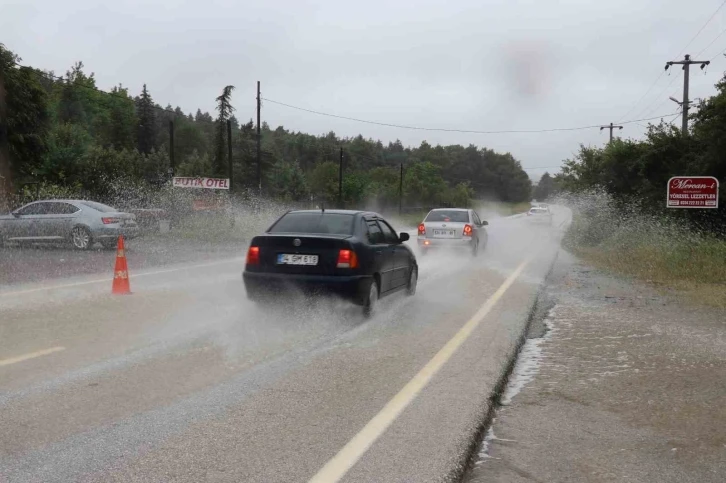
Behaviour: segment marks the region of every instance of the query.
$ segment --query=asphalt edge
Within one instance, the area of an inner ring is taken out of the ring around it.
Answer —
[[[501,406],[501,399],[517,361],[522,348],[533,323],[537,318],[544,299],[543,294],[557,262],[561,248],[558,249],[536,293],[528,313],[525,324],[513,347],[512,351],[493,389],[484,406],[485,412],[481,415],[481,419],[476,423],[474,431],[468,436],[469,442],[465,450],[454,464],[448,474],[444,475],[443,481],[450,482],[463,482],[473,468],[477,460],[486,433],[489,429],[498,410]],[[546,310],[542,316],[546,315]]]

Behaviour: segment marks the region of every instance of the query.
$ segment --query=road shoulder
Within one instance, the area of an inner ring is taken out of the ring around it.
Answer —
[[[625,479],[640,482],[722,482],[726,474],[726,384],[726,314],[723,310],[684,306],[642,284],[603,274],[562,251],[543,295],[554,303],[545,320],[533,324],[497,416],[488,434],[480,458],[467,480],[471,482],[566,481],[609,481]],[[543,336],[543,324],[550,328]]]

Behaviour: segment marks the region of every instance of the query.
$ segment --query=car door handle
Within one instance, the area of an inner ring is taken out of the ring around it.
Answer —
[[[376,255],[381,255],[383,254],[383,250],[382,249],[378,249],[374,250],[374,252]]]

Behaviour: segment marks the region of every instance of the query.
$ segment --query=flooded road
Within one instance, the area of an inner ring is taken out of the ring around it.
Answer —
[[[364,322],[358,308],[339,301],[306,301],[263,310],[247,300],[241,280],[244,246],[220,249],[215,255],[177,257],[185,262],[134,265],[134,252],[129,250],[132,295],[110,296],[110,272],[0,286],[0,461],[0,481],[307,481],[322,469],[450,342],[480,314],[484,313],[438,371],[354,460],[347,460],[343,481],[431,481],[457,472],[487,408],[487,401],[521,334],[539,286],[559,246],[560,224],[569,220],[569,212],[560,209],[553,228],[529,226],[525,217],[491,220],[488,247],[475,259],[457,254],[419,255],[420,281],[415,297],[397,295],[383,300],[375,317]],[[502,286],[519,266],[522,273]]]

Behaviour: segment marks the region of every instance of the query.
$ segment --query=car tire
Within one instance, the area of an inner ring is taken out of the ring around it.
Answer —
[[[479,242],[480,241],[476,240],[471,249],[471,254],[474,258],[478,256],[479,248]]]
[[[418,277],[418,269],[416,265],[413,265],[409,275],[409,279],[406,292],[408,296],[412,296],[416,293]]]
[[[92,247],[93,243],[93,239],[90,232],[86,227],[81,226],[77,226],[72,229],[70,239],[71,243],[75,249],[80,250],[88,250]]]
[[[374,314],[377,303],[379,298],[379,289],[377,281],[373,279],[370,284],[366,293],[363,300],[363,314],[365,318],[370,318]]]

